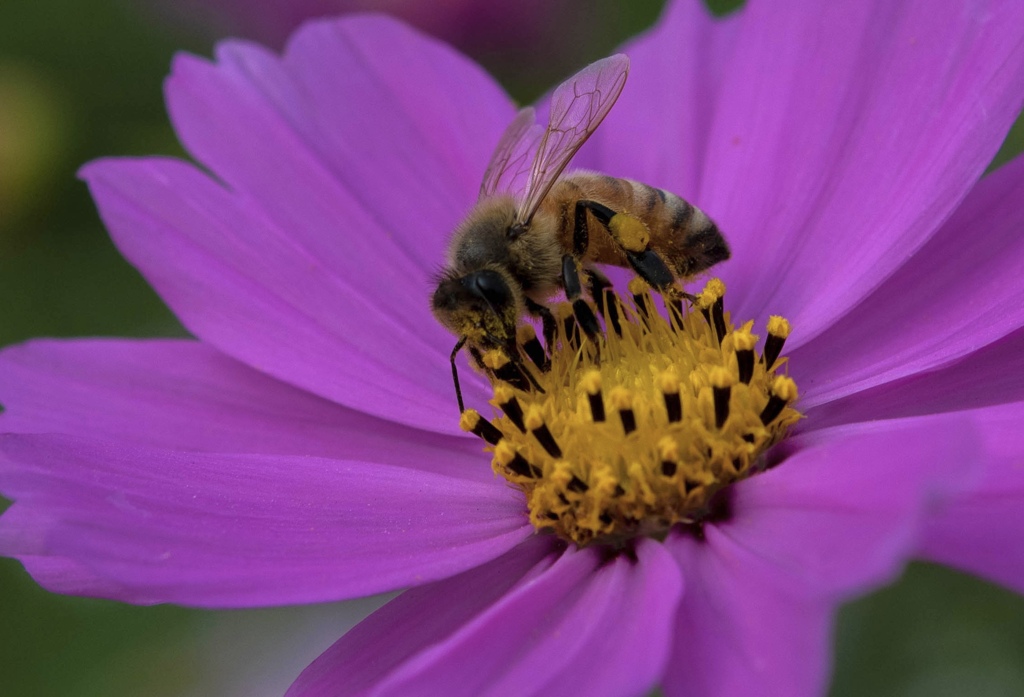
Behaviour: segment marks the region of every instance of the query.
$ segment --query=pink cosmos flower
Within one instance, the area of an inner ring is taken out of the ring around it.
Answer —
[[[0,517],[0,552],[17,558],[49,590],[130,601],[229,607],[318,602],[410,588],[342,638],[300,676],[289,694],[642,694],[659,684],[666,695],[814,695],[828,685],[830,626],[838,603],[892,579],[909,557],[940,561],[1024,591],[1024,468],[1022,351],[1024,347],[1024,160],[982,177],[1024,98],[1024,6],[1013,0],[874,2],[755,1],[726,21],[713,20],[695,0],[677,0],[653,31],[625,47],[633,72],[619,103],[573,164],[638,179],[677,192],[711,213],[729,238],[734,258],[715,271],[727,284],[731,312],[761,327],[770,312],[791,320],[788,372],[801,387],[801,423],[769,455],[767,471],[733,484],[721,515],[634,543],[631,556],[534,533],[521,492],[493,476],[480,444],[457,428],[447,360],[452,341],[426,308],[446,236],[475,198],[484,166],[515,108],[488,76],[455,52],[389,19],[362,17],[307,25],[280,56],[245,42],[222,43],[214,63],[182,55],[166,85],[177,134],[200,166],[164,158],[103,160],[82,170],[113,238],[198,339],[34,341],[0,353],[0,491],[16,502]],[[485,382],[463,371],[467,404],[486,404]]]
[[[167,11],[193,21],[199,19],[240,35],[272,45],[280,45],[303,21],[350,12],[384,12],[400,18],[418,28],[464,48],[493,50],[496,45],[513,46],[536,37],[545,28],[545,19],[566,2],[554,0],[522,0],[516,3],[497,3],[484,0],[445,0],[439,3],[426,3],[413,0],[269,0],[256,4],[239,0],[179,0],[175,2],[162,2]],[[572,8],[579,13],[586,8],[582,7]]]

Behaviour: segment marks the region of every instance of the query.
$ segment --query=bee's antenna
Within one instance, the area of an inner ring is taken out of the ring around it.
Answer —
[[[452,351],[450,357],[451,366],[454,385],[460,414],[465,411],[463,399],[456,364],[456,357],[467,341],[467,337],[463,336],[458,341]]]

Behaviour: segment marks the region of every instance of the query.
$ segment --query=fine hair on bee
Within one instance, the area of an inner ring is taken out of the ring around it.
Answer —
[[[674,301],[685,296],[677,281],[684,281],[729,258],[729,247],[714,222],[699,209],[673,193],[633,180],[584,171],[562,174],[569,162],[610,111],[625,85],[630,63],[625,55],[615,55],[593,63],[559,86],[552,94],[548,126],[538,125],[533,107],[521,110],[502,135],[484,175],[477,202],[451,235],[444,269],[438,275],[431,305],[436,319],[458,337],[450,359],[460,413],[464,408],[456,365],[457,354],[466,346],[481,369],[485,351],[501,350],[521,380],[531,381],[529,370],[523,368],[516,343],[517,326],[524,315],[542,319],[547,335],[555,320],[545,302],[561,291],[572,307],[576,324],[589,339],[596,340],[601,331],[596,316],[583,297],[584,286],[600,308],[609,282],[595,267],[597,263],[629,268],[655,290]]]

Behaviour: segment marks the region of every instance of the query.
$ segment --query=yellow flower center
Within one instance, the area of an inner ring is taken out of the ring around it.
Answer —
[[[772,316],[761,354],[750,321],[735,329],[723,305],[724,283],[712,278],[690,308],[668,302],[667,318],[656,310],[649,290],[638,279],[629,285],[633,300],[628,303],[608,293],[602,315],[609,330],[595,342],[582,337],[571,317],[571,308],[556,306],[545,352],[529,324],[519,330],[521,357],[510,358],[495,350],[482,356],[482,364],[494,387],[492,403],[499,411],[491,423],[471,409],[462,414],[461,427],[488,440],[493,470],[525,493],[532,524],[582,546],[593,543],[617,545],[640,535],[662,535],[675,524],[697,523],[709,515],[715,494],[730,484],[755,474],[763,465],[762,455],[802,416],[790,406],[797,396],[796,383],[779,372],[787,360],[779,355],[790,330],[787,320]]]

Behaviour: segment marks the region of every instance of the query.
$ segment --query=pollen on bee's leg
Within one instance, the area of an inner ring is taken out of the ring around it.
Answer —
[[[500,409],[504,412],[506,416],[521,432],[526,433],[527,431],[524,421],[524,414],[521,406],[510,385],[499,383],[494,390],[494,399]]]
[[[728,371],[724,368],[719,367],[713,370],[710,377],[713,390],[714,405],[716,428],[722,429],[729,416],[730,408],[730,401],[732,386],[732,378]]]
[[[547,355],[537,336],[533,327],[528,324],[521,324],[517,329],[517,341],[529,358],[539,370],[544,371],[549,369],[550,363]]]
[[[587,372],[583,377],[580,384],[581,389],[587,397],[592,420],[596,423],[604,422],[606,418],[601,387],[601,372],[595,369]]]
[[[492,445],[496,445],[502,437],[501,431],[486,419],[484,419],[476,410],[468,409],[462,412],[460,419],[460,427],[463,431],[470,432],[476,435]]]
[[[542,413],[540,408],[534,405],[526,412],[525,419],[525,424],[527,428],[534,436],[538,442],[551,457],[556,458],[562,458],[562,451],[544,421]]]
[[[617,387],[610,392],[609,397],[612,406],[618,411],[625,435],[628,435],[636,430],[637,425],[635,414],[632,407],[633,397],[632,393],[627,388],[621,387]]]
[[[763,355],[763,360],[765,364],[766,370],[770,370],[773,366],[781,353],[783,346],[791,331],[790,323],[784,318],[780,316],[770,316],[768,323],[768,337],[766,340]]]
[[[765,425],[771,424],[782,412],[785,407],[797,398],[797,388],[795,382],[787,377],[782,376],[775,379],[771,386],[769,400],[760,415],[761,422]]]
[[[607,225],[609,230],[620,245],[629,252],[640,253],[649,250],[650,240],[650,233],[644,222],[632,215],[620,212],[612,216]]]

